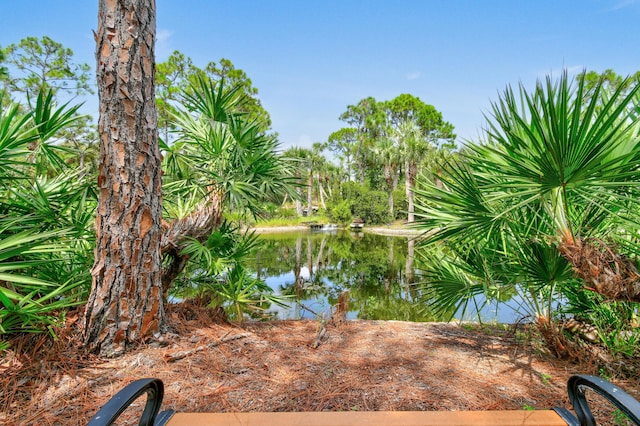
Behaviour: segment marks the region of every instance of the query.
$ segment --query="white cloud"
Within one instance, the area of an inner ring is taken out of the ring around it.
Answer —
[[[163,29],[157,31],[156,38],[158,43],[163,43],[167,41],[173,34],[173,31]]]
[[[631,6],[636,3],[636,0],[621,0],[613,6],[611,10],[618,10]]]
[[[413,72],[406,74],[406,79],[411,80],[415,80],[421,77],[421,73],[419,72]]]
[[[169,30],[163,29],[159,29],[156,34],[156,61],[159,62],[166,60],[171,53],[171,42],[170,40],[174,32]]]

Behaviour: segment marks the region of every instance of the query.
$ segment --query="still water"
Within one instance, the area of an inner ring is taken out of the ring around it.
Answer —
[[[256,252],[247,266],[257,277],[263,280],[273,289],[275,294],[292,296],[287,308],[272,306],[270,311],[276,313],[278,319],[328,318],[342,291],[349,290],[350,296],[348,319],[366,319],[424,321],[439,321],[444,319],[434,317],[422,299],[420,270],[416,265],[415,242],[412,238],[397,236],[384,236],[367,233],[354,233],[342,230],[316,232],[264,234],[259,237],[265,244]],[[482,320],[496,320],[511,323],[512,319],[489,307],[481,313]]]

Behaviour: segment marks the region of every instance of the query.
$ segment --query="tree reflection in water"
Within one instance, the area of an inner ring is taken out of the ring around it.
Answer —
[[[280,319],[311,318],[330,315],[330,307],[336,304],[339,294],[344,290],[350,290],[350,311],[346,318],[424,321],[435,321],[424,304],[419,304],[420,290],[412,284],[419,281],[419,272],[413,265],[413,241],[406,237],[373,235],[368,233],[353,235],[347,231],[265,234],[260,237],[264,244],[248,264],[248,269],[263,279],[279,294],[296,296],[289,309],[276,309]]]

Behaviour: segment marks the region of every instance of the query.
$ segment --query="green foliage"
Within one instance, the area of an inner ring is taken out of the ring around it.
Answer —
[[[357,141],[357,137],[358,133],[356,128],[343,128],[332,133],[328,138],[327,146],[329,150],[335,153],[340,159],[346,163],[348,168],[351,164],[350,158],[351,159],[355,153],[355,145]]]
[[[52,327],[59,326],[64,310],[84,302],[80,296],[82,292],[73,295],[75,289],[84,283],[72,278],[68,281],[51,281],[56,279],[63,280],[64,276],[52,277],[46,271],[52,267],[56,270],[61,269],[55,265],[64,263],[67,259],[66,253],[69,249],[58,242],[60,238],[69,235],[68,229],[50,232],[42,232],[24,231],[13,235],[10,229],[15,227],[15,223],[0,224],[0,282],[4,283],[0,287],[0,337],[19,332],[41,332],[48,329],[53,334]]]
[[[190,58],[178,51],[174,51],[165,62],[158,63],[156,67],[156,104],[158,109],[159,123],[162,138],[168,143],[171,138],[171,132],[176,130],[173,115],[177,113],[182,97],[184,93],[192,93],[201,80],[216,82],[226,91],[235,90],[239,100],[237,112],[240,112],[248,116],[248,121],[257,122],[262,132],[267,131],[272,123],[268,113],[262,106],[258,96],[258,92],[244,71],[235,67],[231,61],[223,58],[218,63],[210,62],[203,68],[196,67]]]
[[[209,62],[204,69],[198,71],[203,77],[219,82],[229,88],[239,87],[242,99],[240,111],[248,115],[249,120],[259,123],[262,131],[266,131],[271,125],[271,120],[268,112],[264,109],[258,96],[258,89],[254,87],[252,81],[242,69],[236,68],[230,60],[225,58],[220,58],[219,63]]]
[[[328,208],[328,215],[332,222],[336,222],[343,225],[347,224],[351,222],[353,218],[351,210],[351,202],[347,200],[344,200],[339,202],[335,205]]]
[[[175,118],[176,126],[179,130],[179,137],[171,146],[165,143],[162,147],[166,154],[164,158],[165,180],[164,190],[168,201],[189,194],[198,194],[202,197],[209,191],[220,191],[225,201],[236,208],[246,208],[254,212],[259,211],[263,201],[280,199],[285,193],[294,194],[293,188],[295,182],[290,165],[277,155],[278,143],[276,139],[262,132],[260,124],[255,121],[247,121],[246,115],[238,111],[242,101],[238,87],[229,90],[219,83],[204,79],[198,79],[189,92],[183,94],[184,109],[180,109]]]
[[[368,97],[361,100],[356,105],[348,105],[346,111],[340,115],[340,120],[344,121],[349,124],[350,128],[345,129],[341,135],[344,139],[341,141],[346,144],[350,154],[350,158],[355,166],[357,173],[357,180],[364,182],[367,165],[371,163],[372,149],[377,139],[384,135],[384,130],[385,116],[383,108],[383,103],[377,101],[372,97]],[[351,133],[356,139],[350,139]],[[355,129],[354,133],[348,129]]]
[[[395,207],[394,212],[395,218],[394,216],[393,220],[407,220],[407,213],[408,205],[406,197],[406,192],[403,186],[393,191],[392,195],[393,197]]]
[[[599,294],[587,291],[583,291],[578,287],[563,292],[568,301],[561,311],[573,316],[587,324],[591,324],[597,332],[601,344],[605,346],[611,355],[632,358],[640,356],[640,330],[638,326],[638,319],[640,315],[640,306],[631,302],[621,301],[607,301]]]
[[[246,100],[240,85],[229,89],[222,81],[214,81],[198,73],[192,83],[181,95],[182,105],[176,107],[173,124],[178,137],[171,142],[161,141],[161,147],[164,151],[163,204],[168,219],[177,218],[169,226],[175,226],[180,251],[178,255],[168,250],[164,251],[165,271],[172,271],[173,276],[165,275],[170,280],[183,273],[176,285],[198,289],[205,284],[216,284],[232,269],[240,266],[246,251],[239,251],[241,245],[228,235],[224,239],[233,249],[233,255],[224,252],[226,245],[212,245],[212,238],[221,232],[225,235],[230,232],[230,226],[226,224],[219,228],[223,212],[238,226],[242,223],[252,223],[265,211],[265,207],[273,212],[285,196],[294,196],[296,181],[291,163],[278,154],[278,140],[264,132],[262,124],[253,119],[242,109]],[[179,227],[188,222],[186,229]],[[172,283],[164,282],[166,288]]]
[[[259,244],[256,236],[252,233],[238,234],[238,228],[225,222],[219,229],[212,232],[206,242],[201,243],[195,239],[190,239],[183,249],[182,254],[189,255],[191,262],[190,267],[180,279],[173,290],[173,294],[182,297],[191,297],[196,296],[208,301],[212,307],[223,306],[227,312],[229,318],[242,321],[246,313],[252,317],[258,317],[265,313],[272,303],[283,305],[283,299],[272,294],[272,290],[263,282],[247,273],[242,263],[250,253],[256,250]]]
[[[166,143],[171,139],[170,132],[176,129],[172,120],[172,115],[176,113],[176,105],[181,93],[188,88],[189,77],[194,71],[195,67],[190,59],[182,53],[178,51],[174,51],[165,62],[157,63],[156,66],[155,83],[156,95],[156,105],[158,116],[158,125],[160,132],[160,136]]]
[[[391,221],[388,204],[388,196],[385,192],[379,191],[373,191],[361,185],[354,182],[347,182],[341,186],[341,195],[338,194],[329,201],[327,208],[327,214],[331,220],[343,224],[349,223],[352,219],[357,217],[369,224],[376,224],[387,223]]]
[[[391,221],[388,205],[388,198],[387,194],[381,191],[366,191],[359,196],[353,203],[352,208],[353,216],[361,218],[366,224],[378,224],[387,223]]]
[[[524,314],[551,319],[561,297],[571,291],[583,291],[567,262],[556,249],[559,242],[587,236],[620,242],[619,248],[638,254],[637,242],[628,236],[637,235],[639,222],[637,204],[640,194],[638,119],[633,116],[633,99],[640,87],[636,84],[626,91],[605,91],[601,80],[588,94],[583,79],[574,86],[565,73],[558,81],[539,82],[531,95],[520,86],[519,97],[509,88],[493,107],[493,119],[489,124],[486,142],[469,144],[462,152],[456,162],[450,161],[443,167],[440,184],[425,178],[417,193],[421,228],[431,232],[425,242],[440,248],[438,260],[425,268],[427,299],[439,309],[460,309],[479,300],[476,296],[499,300],[502,296],[519,295],[517,308]],[[434,253],[430,251],[424,254],[433,259]]]
[[[60,132],[75,121],[77,107],[56,107],[51,95],[38,94],[34,109],[22,114],[16,104],[0,102],[0,196],[0,334],[45,331],[58,324],[66,309],[84,301],[91,282],[89,273],[93,259],[93,235],[92,228],[96,196],[89,183],[77,172],[69,170],[66,166],[69,151],[56,146]]]
[[[229,318],[237,321],[242,322],[246,314],[253,318],[264,318],[272,303],[281,306],[285,306],[286,296],[277,296],[272,294],[272,289],[262,281],[253,277],[240,265],[236,265],[229,272],[225,279],[218,285],[211,288],[215,295],[215,302],[225,307]]]
[[[90,83],[91,79],[89,64],[77,64],[73,62],[73,51],[45,35],[40,39],[33,37],[26,37],[17,44],[12,44],[6,47],[5,51],[7,63],[16,69],[18,75],[10,76],[8,80],[9,90],[25,94],[28,99],[34,99],[39,93],[50,92],[55,95],[60,90],[76,95],[88,93],[93,93]]]
[[[640,78],[640,71],[635,72],[635,73],[627,78],[617,74],[613,69],[607,69],[601,73],[595,71],[583,72],[576,78],[585,80],[585,88],[588,93],[596,89],[600,85],[602,85],[604,89],[610,92],[614,92],[620,88],[623,92],[628,92],[632,87],[634,81],[638,81]]]
[[[6,55],[4,49],[0,48],[0,82],[5,80],[8,76],[8,72],[7,68],[3,65],[6,59]]]
[[[281,218],[284,219],[292,219],[297,217],[297,213],[296,213],[295,209],[282,207],[279,207],[275,212],[275,217]]]
[[[456,139],[453,133],[453,126],[449,123],[444,121],[441,113],[434,106],[425,103],[417,97],[409,94],[401,94],[392,100],[384,103],[384,107],[390,124],[397,129],[407,122],[415,122],[420,130],[423,136],[432,143],[437,143],[441,141]]]

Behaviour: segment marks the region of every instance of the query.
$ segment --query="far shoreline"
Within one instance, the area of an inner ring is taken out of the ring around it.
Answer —
[[[422,231],[417,229],[397,228],[393,228],[381,226],[368,227],[364,226],[362,229],[363,232],[371,233],[381,235],[398,236],[417,237],[424,233]],[[248,228],[257,234],[279,233],[294,232],[299,232],[308,231],[310,227],[303,225],[289,225],[291,226],[257,227]],[[343,229],[348,230],[348,227],[336,228],[339,229]]]

